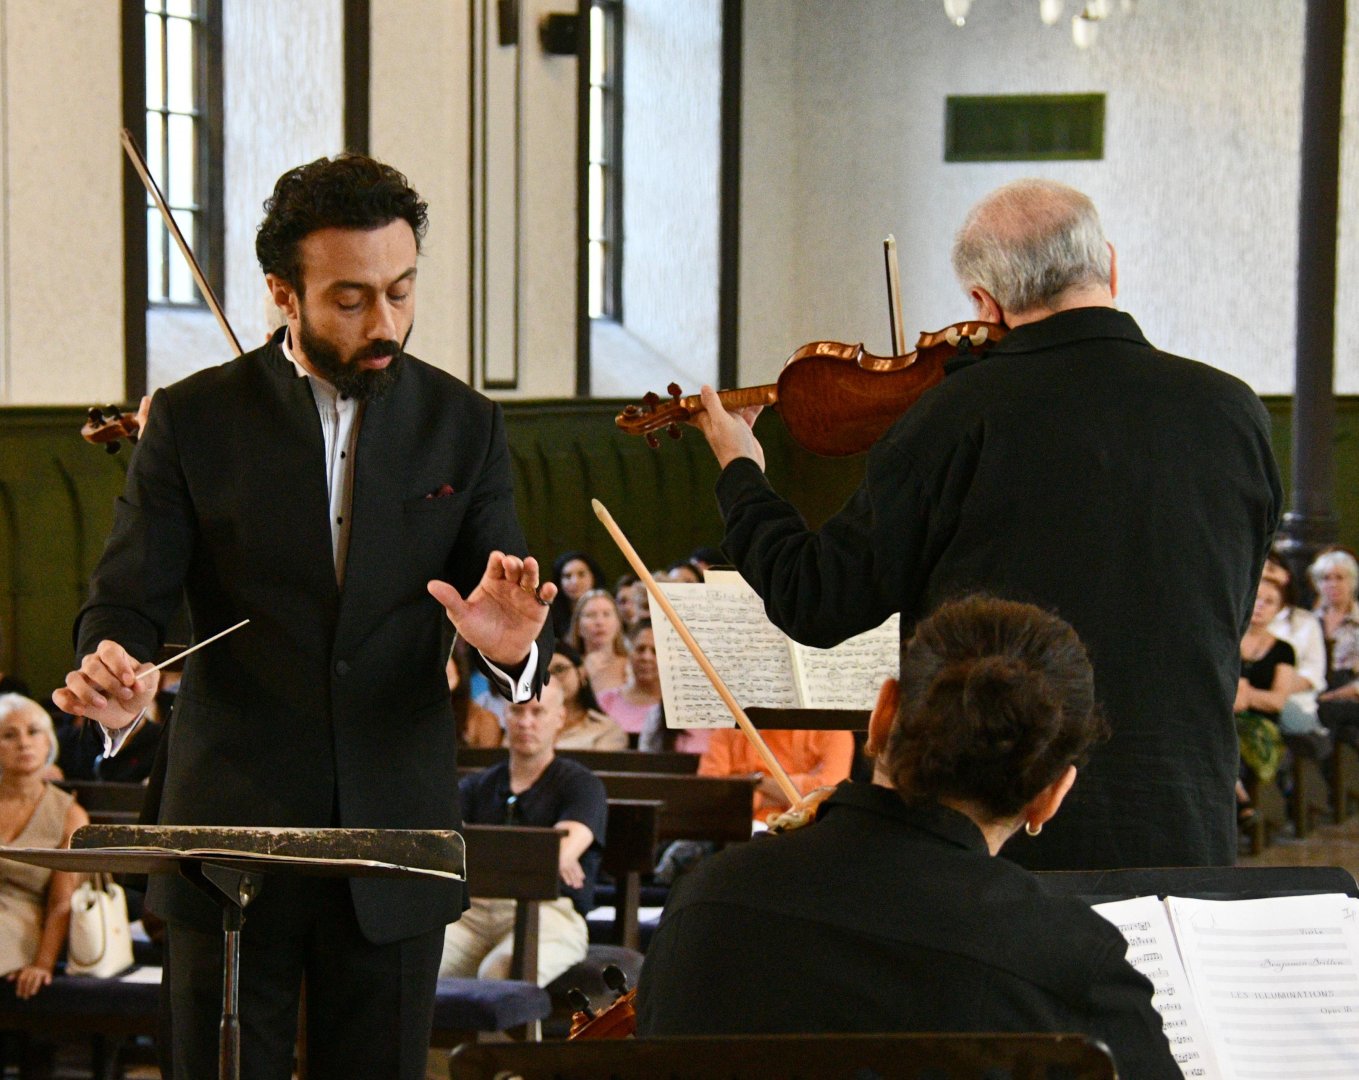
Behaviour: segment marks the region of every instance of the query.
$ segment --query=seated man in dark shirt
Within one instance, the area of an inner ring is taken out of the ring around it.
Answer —
[[[637,995],[639,1036],[819,1032],[1084,1032],[1110,1046],[1123,1077],[1180,1079],[1153,1005],[1151,983],[1126,962],[1126,942],[1116,928],[1078,900],[1049,895],[1031,873],[994,854],[1021,827],[1034,836],[1059,808],[1089,747],[1108,732],[1094,707],[1093,676],[1084,648],[1069,624],[1030,605],[973,596],[941,607],[902,649],[901,682],[887,680],[872,715],[868,748],[876,757],[873,783],[844,782],[822,806],[814,823],[789,835],[761,837],[716,854],[677,884],[646,957]]]
[[[607,806],[604,784],[586,768],[572,760],[555,757],[554,742],[566,719],[560,682],[554,681],[544,686],[538,699],[509,705],[506,718],[509,759],[460,781],[463,820],[469,824],[538,826],[564,829],[559,856],[562,896],[540,904],[538,983],[544,986],[586,956],[588,934],[584,916],[593,905],[593,893],[604,840]],[[513,942],[514,900],[475,898],[460,920],[446,927],[440,976],[508,978]],[[476,895],[476,867],[469,868],[470,893]]]

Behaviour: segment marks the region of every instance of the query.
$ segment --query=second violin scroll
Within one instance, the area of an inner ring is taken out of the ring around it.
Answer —
[[[1004,337],[1006,328],[992,322],[967,321],[920,335],[914,352],[885,358],[866,352],[863,345],[817,340],[799,348],[787,360],[776,383],[718,392],[728,410],[768,404],[780,413],[796,443],[822,456],[846,456],[867,451],[910,406],[944,377],[944,365],[957,355],[984,351]],[[682,397],[678,385],[670,384],[668,401],[651,392],[637,405],[628,406],[615,420],[624,433],[644,435],[653,447],[659,445],[655,433],[663,429],[679,438],[679,425],[703,409],[699,396]]]

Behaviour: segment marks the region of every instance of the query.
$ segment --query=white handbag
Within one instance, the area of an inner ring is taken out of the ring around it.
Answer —
[[[105,874],[97,874],[79,884],[72,898],[67,954],[66,974],[106,978],[117,974],[134,964],[128,914],[124,890]]]

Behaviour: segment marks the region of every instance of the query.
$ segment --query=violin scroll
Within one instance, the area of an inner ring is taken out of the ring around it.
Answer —
[[[125,439],[132,443],[136,442],[141,430],[140,422],[135,414],[122,411],[117,405],[109,405],[102,408],[93,405],[88,411],[86,423],[82,426],[81,435],[87,441],[93,444],[104,445],[108,454],[116,454],[121,449],[121,440]]]
[[[617,1039],[631,1037],[636,1030],[635,988],[629,989],[626,974],[616,965],[611,964],[604,968],[602,976],[606,986],[618,995],[612,1003],[598,1012],[590,1008],[588,997],[576,988],[568,992],[568,998],[575,1010],[567,1040],[586,1039]]]
[[[651,448],[658,448],[660,443],[654,432],[664,429],[673,440],[683,436],[679,425],[687,420],[697,411],[694,404],[700,399],[681,397],[682,390],[677,383],[671,382],[666,389],[671,399],[663,404],[663,399],[654,392],[649,392],[643,397],[640,405],[628,405],[616,419],[616,426],[626,434],[643,435]]]

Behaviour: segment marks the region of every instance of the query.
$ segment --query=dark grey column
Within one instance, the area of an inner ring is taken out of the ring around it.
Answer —
[[[1295,386],[1292,427],[1292,503],[1280,531],[1280,543],[1302,592],[1311,591],[1303,572],[1318,548],[1336,539],[1339,529],[1332,502],[1334,475],[1333,459],[1334,411],[1333,384],[1342,87],[1346,13],[1346,0],[1308,0],[1306,12],[1302,113]]]

